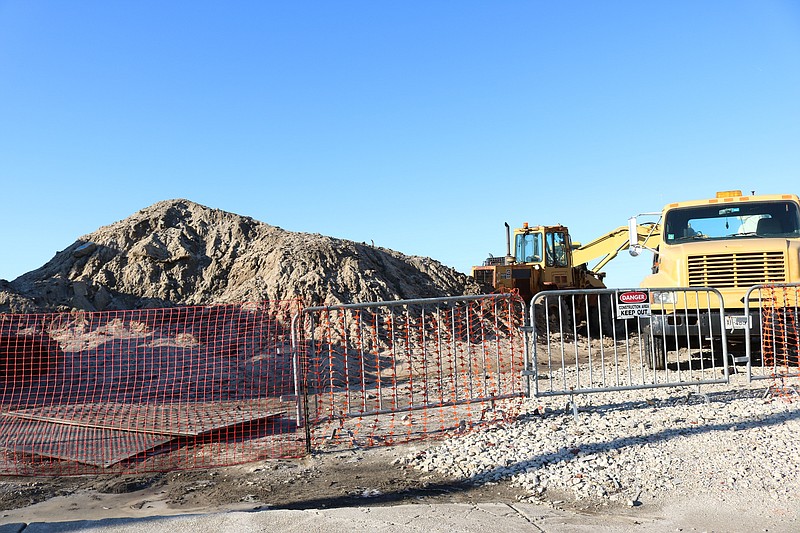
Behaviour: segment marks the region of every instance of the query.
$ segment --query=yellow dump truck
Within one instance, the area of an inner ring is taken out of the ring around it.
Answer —
[[[652,368],[664,368],[665,351],[686,347],[695,336],[686,332],[699,330],[704,340],[709,343],[720,338],[720,326],[725,327],[729,354],[745,341],[745,323],[760,324],[759,308],[754,309],[749,317],[744,317],[744,296],[752,286],[760,284],[781,284],[800,281],[800,202],[795,194],[743,196],[740,190],[719,192],[714,198],[671,203],[663,208],[660,219],[661,241],[657,247],[650,247],[654,252],[652,272],[640,285],[644,288],[713,288],[720,292],[724,301],[725,325],[721,324],[719,310],[698,311],[687,313],[676,312],[661,316],[655,311],[644,334],[653,336],[654,342],[644,344],[649,347],[648,362]],[[661,309],[688,306],[678,293],[667,291],[650,291]],[[630,234],[634,234],[639,226],[635,217],[629,220]],[[633,242],[630,249],[632,255],[638,255],[644,247]],[[758,335],[758,327],[751,330]]]

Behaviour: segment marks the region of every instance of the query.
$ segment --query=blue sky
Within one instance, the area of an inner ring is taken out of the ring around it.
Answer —
[[[290,2],[0,1],[0,248],[0,278],[10,280],[43,264],[80,237],[163,199],[184,198],[288,229],[368,242],[412,255],[430,256],[465,273],[489,254],[505,253],[504,223],[566,224],[576,240],[586,242],[641,212],[657,211],[667,202],[705,197],[726,189],[800,193],[800,1],[632,1],[294,1]],[[609,286],[635,285],[649,270],[649,258],[622,257],[607,268]]]

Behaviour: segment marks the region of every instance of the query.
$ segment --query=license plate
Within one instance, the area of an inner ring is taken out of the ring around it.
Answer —
[[[752,325],[752,320],[750,316],[725,316],[725,325],[726,329],[734,330],[741,329],[746,329]]]

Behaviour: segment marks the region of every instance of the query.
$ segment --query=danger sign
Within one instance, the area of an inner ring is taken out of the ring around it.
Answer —
[[[649,317],[651,313],[648,293],[643,291],[618,291],[616,306],[618,319],[629,319],[639,317]]]

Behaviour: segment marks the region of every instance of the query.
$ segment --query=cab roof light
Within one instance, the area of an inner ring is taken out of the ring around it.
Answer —
[[[720,191],[716,193],[716,198],[727,198],[739,197],[743,196],[741,190],[730,190],[728,191]]]

